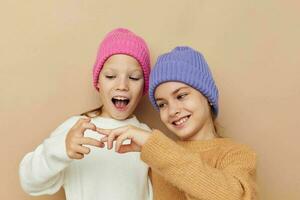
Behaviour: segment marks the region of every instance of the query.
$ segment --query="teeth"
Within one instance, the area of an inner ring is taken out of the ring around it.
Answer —
[[[181,118],[180,120],[174,122],[175,125],[180,125],[187,121],[188,119],[188,117],[183,117],[185,118]]]
[[[113,99],[122,100],[128,100],[128,98],[120,96],[116,96],[112,98],[115,98]]]

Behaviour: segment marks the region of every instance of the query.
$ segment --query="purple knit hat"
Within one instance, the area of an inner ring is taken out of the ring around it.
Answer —
[[[123,54],[131,56],[137,60],[141,66],[143,72],[144,78],[144,87],[143,94],[147,94],[149,85],[150,63],[150,57],[149,50],[145,41],[140,37],[127,29],[121,28],[117,28],[108,33],[103,40],[100,45],[98,51],[95,63],[93,69],[93,83],[95,88],[99,91],[98,85],[97,87],[100,71],[101,71],[106,60],[111,56],[117,54]]]
[[[165,82],[174,81],[182,82],[194,88],[203,94],[208,100],[212,108],[213,113],[216,117],[218,114],[218,90],[209,67],[202,54],[195,50],[189,47],[185,46],[180,46],[175,48],[170,52],[159,56],[157,61],[152,70],[150,76],[149,97],[152,104],[157,110],[158,108],[154,96],[156,88],[161,84]]]

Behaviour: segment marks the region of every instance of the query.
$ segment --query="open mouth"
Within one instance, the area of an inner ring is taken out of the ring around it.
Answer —
[[[187,122],[191,115],[187,115],[189,116],[185,116],[179,119],[172,122],[173,125],[177,127],[181,127],[185,125],[184,124]]]
[[[124,110],[126,109],[128,104],[129,104],[130,100],[129,98],[121,96],[116,96],[112,98],[112,102],[117,109],[120,110]]]

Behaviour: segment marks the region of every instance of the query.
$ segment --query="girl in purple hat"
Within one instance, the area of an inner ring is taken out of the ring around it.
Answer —
[[[109,32],[100,45],[93,71],[93,85],[99,93],[102,106],[97,109],[87,112],[80,116],[71,117],[63,123],[41,144],[32,152],[25,155],[20,165],[19,171],[22,188],[31,195],[37,195],[52,194],[57,192],[63,185],[67,200],[97,200],[101,199],[110,200],[145,200],[152,199],[152,189],[148,175],[148,166],[140,160],[140,153],[134,153],[123,156],[113,151],[103,149],[104,143],[100,141],[99,127],[107,129],[112,129],[129,125],[144,130],[150,130],[146,125],[138,121],[133,113],[141,98],[148,90],[150,66],[149,50],[144,40],[132,32],[126,29],[119,28]]]
[[[189,47],[177,47],[169,53],[164,54],[159,57],[150,75],[150,87],[149,94],[151,103],[159,111],[161,120],[178,139],[178,141],[174,141],[168,138],[160,130],[145,131],[135,127],[127,126],[110,130],[106,129],[98,130],[106,136],[101,140],[111,149],[115,140],[115,151],[121,153],[141,151],[141,159],[151,167],[151,176],[153,187],[154,199],[172,200],[177,199],[204,200],[251,200],[256,199],[256,185],[255,181],[256,163],[256,154],[247,146],[239,144],[228,138],[223,138],[219,136],[214,124],[219,111],[218,102],[218,90],[209,68],[202,54]],[[122,144],[127,139],[131,139],[131,144]]]

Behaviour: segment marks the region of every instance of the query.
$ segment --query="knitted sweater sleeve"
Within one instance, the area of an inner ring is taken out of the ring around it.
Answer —
[[[165,178],[166,180],[185,193],[187,199],[194,200],[200,199],[213,200],[242,200],[256,199],[255,184],[254,180],[256,160],[255,154],[250,150],[242,145],[227,152],[223,159],[221,159],[218,168],[214,168],[209,166],[201,160],[201,155],[189,151],[180,146],[165,136],[156,129],[142,149],[141,158],[151,167],[153,171]]]
[[[64,176],[64,170],[69,164],[71,160],[66,153],[65,142],[65,138],[67,133],[71,127],[75,124],[79,117],[72,117],[60,125],[57,129],[53,131],[49,138],[45,139],[43,143],[38,146],[34,151],[29,153],[25,155],[20,164],[19,169],[19,174],[21,185],[24,191],[34,196],[39,195],[48,194],[52,194],[58,191],[63,184]]]

